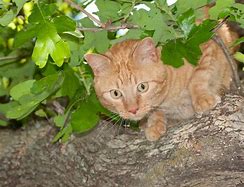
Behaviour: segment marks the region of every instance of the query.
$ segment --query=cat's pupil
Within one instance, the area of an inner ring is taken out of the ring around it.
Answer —
[[[118,96],[118,92],[116,91],[114,91],[114,95],[117,97]]]
[[[145,89],[145,85],[143,84],[141,84],[141,89],[144,90]]]

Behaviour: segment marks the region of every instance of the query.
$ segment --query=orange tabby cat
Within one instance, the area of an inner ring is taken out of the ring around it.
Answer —
[[[146,138],[151,141],[157,140],[162,135],[166,132],[166,118],[185,119],[190,117],[197,113],[205,112],[216,106],[220,99],[220,90],[224,88],[229,89],[232,75],[230,67],[223,52],[214,41],[210,40],[201,46],[202,54],[197,66],[193,66],[186,61],[182,67],[176,68],[163,64],[160,58],[161,49],[156,47],[151,38],[146,38],[142,40],[130,40],[124,41],[115,45],[104,54],[86,54],[85,58],[92,69],[95,77],[94,81],[95,91],[102,105],[114,113],[118,113],[123,119],[140,120],[145,121],[144,127]],[[226,25],[223,25],[218,32],[219,35],[228,46],[234,40]],[[172,58],[174,58],[174,51],[172,51]]]

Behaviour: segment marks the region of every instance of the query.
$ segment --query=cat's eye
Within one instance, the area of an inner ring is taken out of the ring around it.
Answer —
[[[119,99],[122,95],[122,93],[118,90],[114,89],[110,91],[111,97],[114,99]]]
[[[144,82],[142,83],[141,83],[137,86],[137,90],[142,93],[147,91],[149,88],[149,87],[148,83]]]

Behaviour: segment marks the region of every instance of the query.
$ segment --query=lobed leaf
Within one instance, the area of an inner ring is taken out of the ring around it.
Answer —
[[[47,62],[49,54],[50,55],[54,61],[56,65],[60,67],[63,63],[65,59],[70,57],[70,52],[68,44],[62,40],[60,36],[58,35],[55,27],[54,24],[44,22],[44,23],[41,24],[40,29],[37,35],[37,40],[33,51],[32,58],[39,67],[41,68],[45,67],[45,66]]]

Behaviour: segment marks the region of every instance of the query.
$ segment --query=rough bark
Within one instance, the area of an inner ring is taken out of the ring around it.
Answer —
[[[198,116],[180,123],[169,129],[166,135],[156,142],[150,142],[146,140],[142,132],[139,132],[115,127],[105,121],[101,122],[95,130],[83,136],[77,135],[73,137],[71,141],[66,144],[52,144],[51,141],[55,132],[54,128],[46,124],[37,125],[21,130],[16,131],[4,130],[0,130],[0,186],[5,187],[21,187],[38,186],[53,187],[60,186],[71,187],[76,186],[113,187],[117,186],[136,187],[197,187],[244,187],[244,98],[236,95],[229,95],[224,97],[221,103],[207,115]]]

